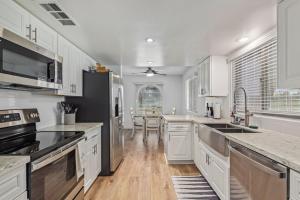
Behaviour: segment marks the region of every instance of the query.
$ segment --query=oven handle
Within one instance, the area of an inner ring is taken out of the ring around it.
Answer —
[[[76,140],[70,144],[69,143],[70,147],[62,151],[62,149],[64,149],[64,147],[61,147],[60,149],[45,156],[32,162],[31,165],[31,172],[33,172],[45,166],[58,160],[72,151],[76,149],[77,145],[77,144],[79,141],[84,139],[83,137]]]
[[[237,149],[233,147],[229,146],[230,152],[238,156],[239,157],[243,158],[249,161],[250,163],[258,168],[263,171],[273,176],[275,176],[279,178],[279,179],[283,179],[287,177],[287,173],[283,171],[279,171],[271,168],[253,159],[252,159],[241,152]],[[279,167],[286,168],[279,164],[275,164]]]

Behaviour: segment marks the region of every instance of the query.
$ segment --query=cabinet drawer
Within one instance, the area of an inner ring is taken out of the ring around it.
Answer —
[[[92,130],[85,133],[86,140],[93,139],[91,138],[96,138],[101,132],[101,128],[96,128],[92,129]]]
[[[25,165],[16,169],[15,169],[1,177],[0,178],[0,200],[11,200],[15,199],[19,196],[26,191],[26,167]]]
[[[169,123],[168,126],[168,131],[173,132],[182,132],[191,131],[191,124],[189,123]]]

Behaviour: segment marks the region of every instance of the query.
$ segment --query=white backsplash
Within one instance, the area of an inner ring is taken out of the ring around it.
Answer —
[[[6,90],[0,89],[0,110],[4,109],[23,108],[37,108],[40,114],[40,118],[41,120],[42,121],[37,124],[38,129],[57,124],[60,115],[57,111],[57,103],[61,101],[64,101],[64,97],[51,95],[46,95],[38,94],[33,92],[12,90]]]

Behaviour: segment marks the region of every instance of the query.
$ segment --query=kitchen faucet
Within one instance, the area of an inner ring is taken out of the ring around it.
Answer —
[[[245,88],[241,87],[237,88],[236,88],[234,92],[234,102],[232,114],[234,118],[234,122],[232,123],[239,124],[240,124],[240,118],[236,116],[237,114],[237,110],[236,95],[239,90],[243,91],[244,95],[244,106],[245,120],[244,118],[245,126],[248,127],[249,125],[249,119],[251,115],[252,117],[252,115],[249,111],[247,107],[247,96]]]

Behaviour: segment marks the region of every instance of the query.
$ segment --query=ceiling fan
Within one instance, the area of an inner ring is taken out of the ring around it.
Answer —
[[[156,70],[152,69],[152,67],[147,67],[147,70],[144,72],[140,72],[147,75],[145,76],[151,77],[155,75],[159,75],[166,76],[167,74],[160,73]]]

